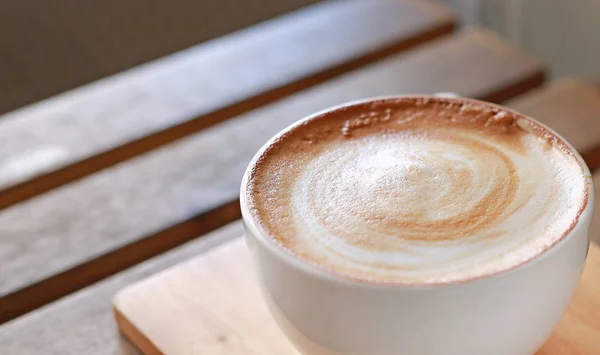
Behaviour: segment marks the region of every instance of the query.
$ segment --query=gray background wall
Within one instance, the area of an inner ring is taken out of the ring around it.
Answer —
[[[316,2],[318,0],[1,0],[0,5],[0,113],[8,111],[98,79],[103,77],[270,18]]]
[[[2,0],[0,4],[0,113],[8,111],[202,42],[244,27],[319,1],[315,0]],[[441,0],[454,9],[466,25],[482,25],[490,28],[538,56],[548,64],[553,76],[571,75],[590,80],[600,78],[600,0]]]
[[[442,0],[459,13],[466,25],[482,25],[495,31],[541,58],[549,67],[553,77],[574,76],[587,80],[600,80],[600,0]]]

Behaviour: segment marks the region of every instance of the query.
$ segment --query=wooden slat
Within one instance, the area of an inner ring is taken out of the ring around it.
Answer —
[[[134,267],[49,305],[0,326],[0,354],[13,355],[21,355],[42,354],[131,355],[140,353],[129,342],[119,335],[112,311],[112,299],[117,292],[128,285],[185,260],[200,254],[224,242],[240,236],[243,231],[241,222],[235,222],[212,233]]]
[[[489,99],[504,98],[507,92],[518,93],[540,83],[543,75],[539,62],[486,32],[473,31],[427,45],[410,54],[397,56],[260,109],[227,121],[155,151],[9,208],[0,213],[0,303],[0,317],[7,319],[27,311],[183,242],[238,217],[237,199],[241,175],[252,155],[273,134],[303,116],[332,105],[362,97],[396,93],[427,93],[456,90],[468,96]]]
[[[11,205],[219,122],[389,55],[450,32],[454,26],[454,17],[441,5],[419,0],[354,0],[321,3],[297,12],[224,37],[119,74],[0,117],[0,208]]]
[[[585,83],[572,79],[563,79],[550,85],[531,92],[507,103],[508,106],[537,119],[551,127],[568,140],[581,153],[591,169],[596,169],[600,164],[600,160],[595,157],[600,146],[600,91],[595,85]]]

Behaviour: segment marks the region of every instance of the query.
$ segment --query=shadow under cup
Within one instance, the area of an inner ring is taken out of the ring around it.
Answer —
[[[561,318],[570,302],[581,275],[589,244],[588,232],[591,220],[594,198],[590,172],[581,158],[571,146],[567,144],[584,169],[583,173],[589,181],[587,203],[571,231],[557,243],[530,260],[513,268],[491,275],[454,283],[413,285],[369,283],[348,279],[312,265],[292,255],[276,244],[261,227],[249,209],[246,192],[249,173],[257,158],[274,140],[270,140],[259,152],[244,175],[240,198],[247,243],[267,305],[279,326],[301,353],[313,355],[399,355],[531,355],[543,345]],[[322,114],[321,112],[298,122],[305,121]],[[540,124],[561,139],[554,131]],[[473,101],[469,99],[451,99]]]

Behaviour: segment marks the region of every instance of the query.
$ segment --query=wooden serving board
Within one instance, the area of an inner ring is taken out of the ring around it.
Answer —
[[[299,354],[280,331],[262,301],[251,267],[244,241],[240,238],[132,285],[118,293],[114,300],[114,311],[119,328],[130,340],[146,354],[166,354],[170,355],[193,354],[230,355]],[[600,248],[592,244],[581,283],[566,315],[547,344],[536,355],[600,355]]]

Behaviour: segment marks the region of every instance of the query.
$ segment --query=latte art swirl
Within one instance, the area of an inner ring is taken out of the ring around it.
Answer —
[[[393,104],[385,105],[373,114],[349,112],[304,126],[282,138],[276,154],[265,154],[250,183],[256,214],[275,241],[296,255],[321,267],[351,278],[383,282],[449,282],[477,277],[509,268],[542,252],[570,230],[587,198],[587,183],[577,160],[546,137],[536,134],[535,129],[524,130],[516,121],[506,120],[506,113],[473,109],[465,110],[464,105],[442,105],[435,103],[419,107],[402,102],[400,108]],[[361,124],[351,120],[358,115]]]
[[[490,227],[516,211],[508,209],[515,202],[533,198],[531,190],[519,191],[524,196],[516,196],[519,182],[512,159],[498,148],[471,138],[435,135],[436,136],[406,137],[383,137],[346,143],[358,147],[351,147],[341,144],[332,148],[307,164],[292,193],[292,202],[298,215],[315,217],[313,222],[321,228],[338,235],[351,244],[359,243],[375,250],[389,250],[400,242],[450,242]],[[387,243],[363,241],[361,230],[371,233],[381,233],[383,238],[392,235],[402,227],[402,239],[394,238]],[[479,235],[476,239],[484,238],[487,234]],[[343,224],[344,230],[337,229]]]

